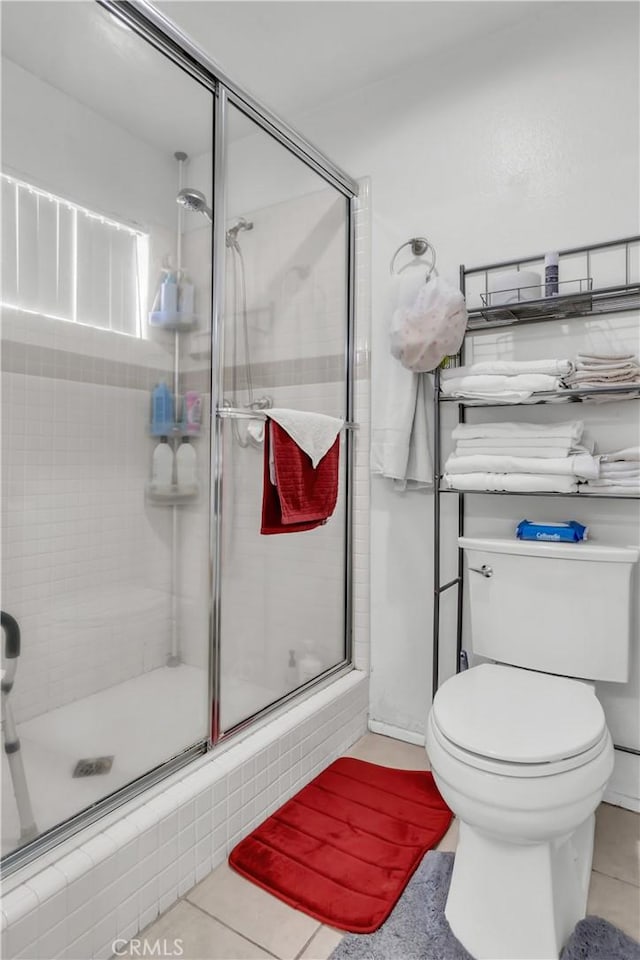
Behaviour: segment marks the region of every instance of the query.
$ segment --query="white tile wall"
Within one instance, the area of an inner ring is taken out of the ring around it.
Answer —
[[[3,549],[2,582],[3,607],[19,620],[22,633],[22,651],[12,699],[17,722],[90,694],[164,663],[168,649],[170,561],[168,515],[145,510],[144,485],[149,470],[152,442],[147,436],[149,392],[26,374],[4,373],[2,380],[3,506]]]

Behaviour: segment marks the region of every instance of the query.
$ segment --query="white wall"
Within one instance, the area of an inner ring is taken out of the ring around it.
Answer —
[[[372,176],[373,246],[372,421],[384,402],[387,355],[385,304],[390,256],[399,244],[414,235],[427,235],[437,247],[439,272],[457,284],[459,262],[471,265],[638,233],[638,7],[633,3],[573,3],[559,6],[542,4],[527,21],[372,86],[295,120],[297,125],[339,164],[356,175]],[[431,676],[432,495],[412,493],[399,495],[377,478],[372,485],[372,718],[402,729],[404,735],[421,738],[430,700]],[[626,692],[606,694],[607,712],[616,738],[630,746],[640,746],[637,718],[639,679],[637,674]],[[580,505],[580,515],[593,520],[594,538],[631,538],[635,505]],[[476,500],[474,508],[489,516],[508,517],[508,525],[528,511],[539,516],[541,502],[493,497]],[[635,405],[615,405],[597,410],[606,436],[606,419],[628,420],[627,442],[637,438]],[[538,354],[561,355],[568,348],[546,328],[526,342],[537,344]],[[544,509],[576,515],[576,503],[544,501]],[[587,343],[594,346],[593,331],[615,329],[615,320],[590,323]],[[608,343],[622,345],[624,338],[614,333],[605,335]]]

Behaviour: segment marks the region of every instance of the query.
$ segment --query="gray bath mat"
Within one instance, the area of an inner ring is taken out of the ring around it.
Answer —
[[[333,952],[329,960],[474,960],[454,936],[444,915],[444,909],[453,867],[454,853],[430,852],[425,856],[388,919],[374,934],[347,934]],[[578,923],[562,954],[562,960],[640,960],[640,945],[610,923],[598,917],[588,917]]]

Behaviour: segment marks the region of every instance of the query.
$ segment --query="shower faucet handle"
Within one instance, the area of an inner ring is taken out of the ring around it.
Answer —
[[[481,575],[487,578],[491,578],[493,575],[493,568],[488,565],[484,564],[479,568],[473,567],[469,567],[468,569]]]

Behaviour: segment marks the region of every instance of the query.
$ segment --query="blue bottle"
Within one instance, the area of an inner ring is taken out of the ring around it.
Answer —
[[[166,436],[173,430],[175,421],[174,414],[174,403],[173,396],[166,383],[161,381],[153,390],[152,395],[151,434],[154,436]]]

